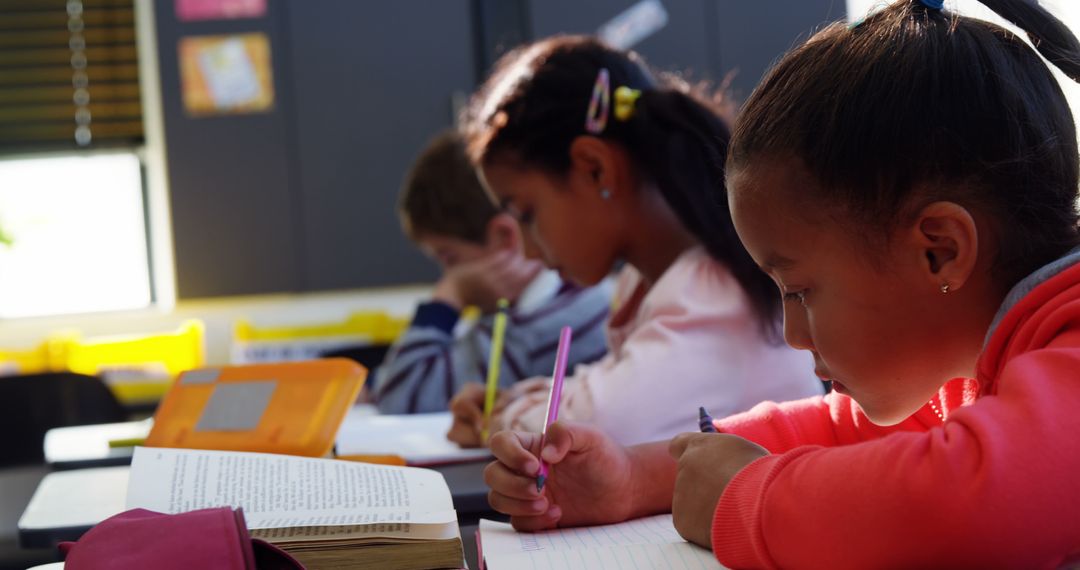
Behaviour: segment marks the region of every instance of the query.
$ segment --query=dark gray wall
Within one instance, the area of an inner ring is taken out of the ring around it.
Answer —
[[[711,39],[705,20],[706,8],[716,0],[669,0],[663,3],[670,17],[666,26],[632,48],[641,53],[653,67],[670,71],[689,72],[690,78],[705,79],[718,77],[719,66],[717,47]],[[635,4],[637,0],[592,0],[585,2],[574,0],[533,0],[530,4],[533,30],[537,38],[559,33],[591,34],[617,14]]]
[[[714,2],[704,22],[713,27],[718,46],[719,64],[724,73],[735,71],[732,85],[735,96],[740,100],[745,100],[770,66],[785,52],[807,38],[824,24],[845,18],[847,4],[842,0],[758,0],[749,2],[741,0],[722,0]]]
[[[181,24],[176,21],[173,0],[156,0],[157,25],[168,170],[179,296],[183,298],[292,291],[302,286],[298,244],[301,236],[294,218],[294,198],[291,183],[291,149],[289,131],[291,116],[289,79],[278,64],[283,59],[284,38],[277,23],[282,19],[278,2],[270,2],[268,18],[227,21],[192,22]],[[275,107],[268,113],[196,118],[187,117],[182,104],[177,45],[182,36],[261,32],[269,36],[274,67]]]
[[[396,0],[376,4],[351,0],[319,0],[317,9],[311,9],[306,2],[288,3],[296,110],[296,152],[299,158],[300,218],[305,238],[302,250],[305,289],[318,290],[414,282],[435,277],[433,268],[399,232],[394,203],[405,171],[431,134],[452,124],[452,93],[467,94],[474,85],[472,30],[468,0]]]
[[[720,81],[733,71],[732,89],[741,101],[746,98],[773,61],[823,23],[844,18],[846,3],[842,0],[668,0],[662,3],[670,16],[666,26],[634,47],[654,68],[681,73],[689,80]],[[615,15],[636,4],[637,0],[533,0],[529,5],[531,21],[535,38],[558,33],[593,33]]]
[[[182,23],[175,20],[173,0],[155,1],[179,297],[184,298],[353,288],[433,280],[437,272],[400,233],[394,206],[400,183],[410,163],[429,136],[452,124],[452,94],[467,95],[497,56],[518,43],[556,33],[591,33],[635,0],[268,0],[269,12],[264,18]],[[844,17],[842,0],[667,0],[669,25],[636,47],[655,68],[685,72],[689,80],[718,80],[735,69],[735,93],[745,98],[771,62],[821,22]],[[176,42],[183,36],[253,32],[264,32],[270,37],[276,102],[270,113],[191,118],[182,109]]]

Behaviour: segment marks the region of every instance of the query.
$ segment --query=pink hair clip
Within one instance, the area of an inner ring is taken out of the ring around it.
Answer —
[[[598,73],[593,89],[587,113],[585,124],[586,131],[593,134],[599,134],[603,132],[606,126],[610,101],[610,91],[609,74],[607,68],[601,68]]]

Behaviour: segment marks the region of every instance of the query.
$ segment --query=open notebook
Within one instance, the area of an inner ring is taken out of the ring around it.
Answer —
[[[463,551],[451,495],[441,473],[425,469],[268,454],[136,447],[128,484],[127,508],[144,508],[158,512],[175,513],[217,506],[242,507],[252,536],[274,543],[310,568],[388,567],[406,569],[463,567]]]
[[[616,524],[551,530],[533,533],[518,533],[509,524],[481,519],[477,539],[481,570],[503,570],[523,568],[558,568],[572,570],[612,570],[650,568],[689,569],[723,569],[710,551],[685,541],[674,528],[670,513],[637,519]]]

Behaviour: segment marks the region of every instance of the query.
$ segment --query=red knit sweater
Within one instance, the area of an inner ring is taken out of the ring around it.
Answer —
[[[730,482],[715,510],[711,539],[718,559],[729,567],[802,568],[1053,567],[1080,557],[1080,265],[1075,265],[1036,287],[1004,316],[978,360],[977,380],[955,379],[944,386],[934,400],[903,423],[887,428],[872,425],[850,398],[836,394],[782,404],[764,403],[745,413],[718,422],[716,427],[759,443],[774,453],[747,466]]]

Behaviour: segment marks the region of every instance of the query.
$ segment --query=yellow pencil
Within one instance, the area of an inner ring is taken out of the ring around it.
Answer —
[[[350,461],[370,463],[390,465],[396,465],[403,466],[407,465],[407,461],[401,456],[389,454],[378,454],[376,455],[351,455],[337,456],[336,459]]]
[[[484,421],[482,431],[482,441],[486,442],[488,438],[491,416],[495,401],[506,326],[509,303],[506,299],[499,299],[497,305],[498,311],[494,319],[491,348],[489,358],[484,410]]]
[[[143,445],[145,441],[146,437],[137,437],[133,438],[110,439],[107,445],[111,448],[131,447]]]

